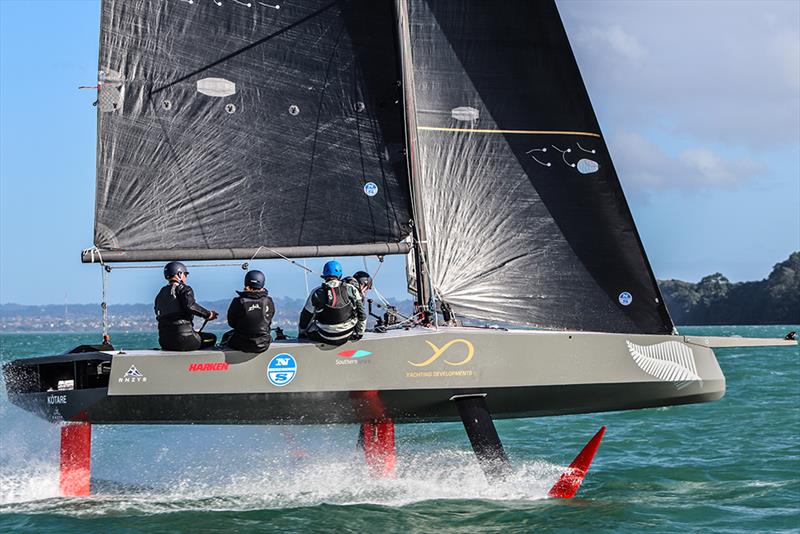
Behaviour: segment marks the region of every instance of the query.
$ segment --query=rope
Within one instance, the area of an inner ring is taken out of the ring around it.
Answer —
[[[304,279],[305,283],[306,295],[310,294],[309,293],[308,273],[309,271],[307,267],[306,260],[304,257],[303,261],[303,265],[306,269],[306,272],[304,272]]]
[[[100,250],[95,247],[91,248],[92,262],[94,262],[94,254],[96,252],[101,265],[102,287],[101,304],[102,320],[102,343],[107,344],[110,342],[109,329],[107,296],[108,276],[112,269],[104,263]]]
[[[315,274],[313,270],[309,269],[307,266],[301,265],[295,261],[289,258],[275,250],[265,246],[259,246],[250,261],[254,260],[262,248],[274,254],[303,270],[311,274]]]

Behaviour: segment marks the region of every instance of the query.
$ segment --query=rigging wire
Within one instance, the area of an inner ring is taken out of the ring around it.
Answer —
[[[314,271],[306,266],[300,264],[277,251],[268,247],[264,246],[259,246],[256,250],[252,257],[250,261],[254,261],[259,252],[262,248],[276,255],[282,259],[299,268],[311,274],[315,274]]]
[[[306,295],[310,294],[309,293],[308,273],[311,271],[307,268],[306,260],[304,257],[303,261],[303,265],[305,268],[304,277],[305,281],[305,285]]]

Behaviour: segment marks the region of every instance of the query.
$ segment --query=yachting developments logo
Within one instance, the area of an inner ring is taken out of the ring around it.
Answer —
[[[287,385],[294,379],[297,373],[297,363],[294,357],[286,352],[275,356],[268,364],[267,373],[268,380],[274,385],[280,387]]]
[[[147,382],[147,377],[142,374],[135,366],[136,365],[131,365],[127,372],[121,377],[118,380],[119,383],[136,383]]]

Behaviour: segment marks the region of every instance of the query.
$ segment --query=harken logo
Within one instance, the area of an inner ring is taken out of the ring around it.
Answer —
[[[147,377],[142,374],[135,366],[136,365],[131,365],[127,372],[121,377],[118,380],[119,383],[134,383],[147,382]]]
[[[188,367],[188,372],[227,371],[229,368],[229,364],[226,362],[211,362],[207,363],[190,363]]]

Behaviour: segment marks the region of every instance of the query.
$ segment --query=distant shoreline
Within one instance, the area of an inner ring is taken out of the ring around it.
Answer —
[[[660,280],[658,284],[674,324],[685,326],[703,326],[788,325],[800,323],[800,252],[794,252],[786,260],[775,265],[765,280],[733,283],[720,273],[714,273],[694,283],[677,280]],[[100,304],[75,304],[25,305],[9,303],[0,305],[0,332],[33,333],[74,333],[102,331]],[[109,324],[112,332],[143,333],[155,331],[156,326],[152,303],[118,304],[109,306]],[[305,301],[301,298],[274,297],[276,313],[272,324],[288,330],[294,329]],[[223,313],[222,318],[206,327],[215,330],[227,330],[224,315],[230,301],[226,300],[200,301],[202,305]],[[403,313],[414,308],[411,300],[388,299]]]

